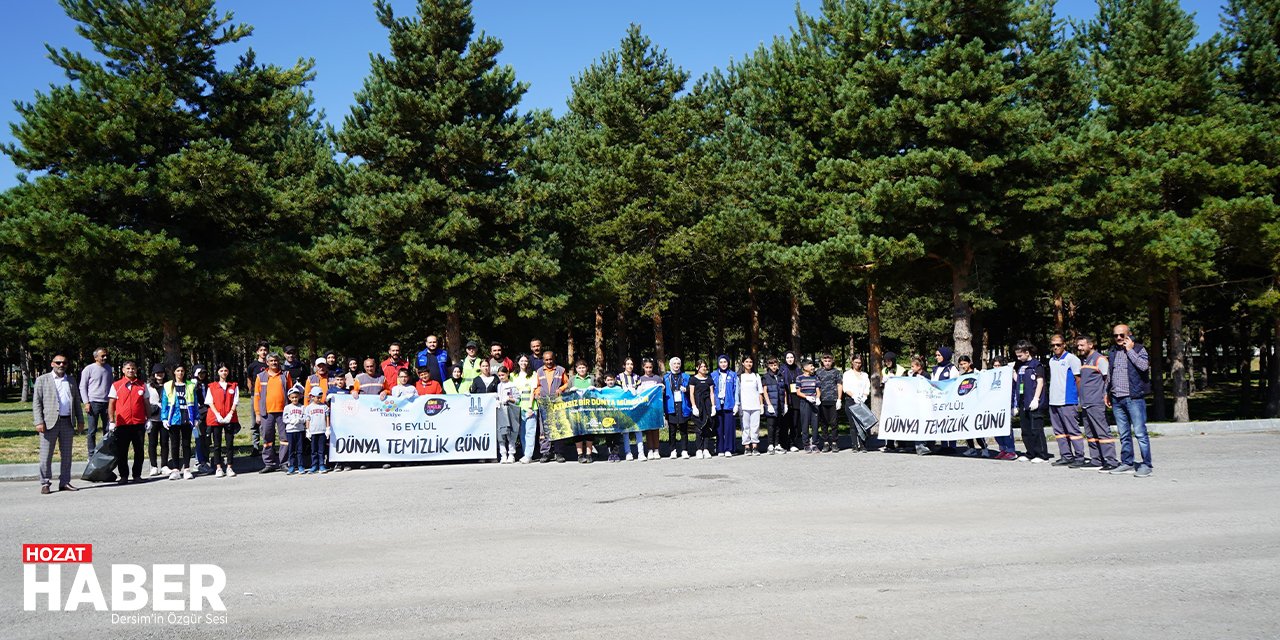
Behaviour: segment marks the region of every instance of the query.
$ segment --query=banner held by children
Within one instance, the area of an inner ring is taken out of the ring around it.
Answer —
[[[497,458],[496,431],[496,394],[460,394],[456,395],[426,395],[407,400],[381,399],[376,395],[332,397],[330,459],[336,462],[484,460]]]
[[[634,392],[616,387],[567,392],[558,399],[550,402],[547,407],[548,432],[552,441],[587,435],[615,434],[658,429],[663,425],[662,387],[652,386]]]
[[[886,380],[879,432],[879,437],[888,440],[921,441],[951,441],[991,437],[1011,434],[1011,412],[1013,381],[1013,367],[1006,366],[967,374],[945,381],[931,381],[921,377],[896,377]]]

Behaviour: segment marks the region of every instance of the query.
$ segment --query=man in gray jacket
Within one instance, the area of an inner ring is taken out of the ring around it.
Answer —
[[[77,491],[70,483],[72,459],[71,449],[74,431],[83,427],[84,421],[79,390],[67,374],[67,357],[58,353],[51,361],[51,371],[38,377],[35,384],[32,407],[35,429],[41,436],[39,447],[39,473],[41,484],[41,494],[51,494],[51,466],[55,442],[58,447],[61,466],[59,484],[59,491]]]

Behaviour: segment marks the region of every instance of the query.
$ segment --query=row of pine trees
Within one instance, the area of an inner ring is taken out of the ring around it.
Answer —
[[[1265,397],[1269,416],[1280,407],[1280,253],[1280,0],[1227,0],[1219,32],[1204,39],[1176,0],[1101,0],[1092,21],[1065,22],[1049,0],[826,0],[813,16],[799,11],[789,33],[696,80],[636,26],[574,78],[563,115],[519,108],[527,88],[513,67],[497,63],[503,44],[476,27],[466,0],[419,0],[415,15],[397,17],[383,0],[372,7],[390,39],[340,123],[328,126],[306,87],[317,72],[305,58],[291,67],[260,63],[251,50],[233,62],[216,58],[221,46],[251,37],[252,29],[206,0],[60,0],[89,49],[48,48],[67,80],[21,103],[6,152],[23,172],[20,184],[0,196],[0,334],[25,349],[160,344],[167,359],[237,349],[259,338],[352,354],[374,353],[394,338],[418,349],[426,333],[440,332],[455,355],[466,338],[505,340],[515,352],[535,335],[600,367],[618,368],[622,357],[831,351],[868,353],[873,370],[886,350],[930,353],[942,342],[986,359],[1020,339],[1085,332],[1107,343],[1111,323],[1128,322],[1150,348],[1177,418],[1186,420],[1191,393],[1228,377],[1238,382],[1241,412]]]

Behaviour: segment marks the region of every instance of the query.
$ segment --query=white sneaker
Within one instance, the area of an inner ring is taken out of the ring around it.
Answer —
[[[650,456],[652,460],[656,460],[660,459],[660,451],[656,450],[655,450],[650,453]]]
[[[732,452],[726,451],[724,455],[726,458],[733,457],[733,453]]]
[[[224,472],[222,468],[218,467],[215,471],[214,476],[220,478],[225,476]]]
[[[168,480],[176,480],[180,479],[182,475],[179,470],[173,470],[168,473]]]
[[[669,459],[677,459],[680,457],[679,454],[680,452],[674,449],[673,449],[669,455]],[[686,456],[687,458],[687,453]]]
[[[1042,463],[1047,461],[1042,458],[1036,457],[1038,458],[1032,458],[1031,461],[1033,463]]]
[[[627,453],[625,457],[626,462],[627,461],[631,461],[635,460],[635,456],[631,453]]]
[[[531,457],[527,456],[523,456],[525,457],[520,458],[519,462],[522,464],[528,464],[532,462],[532,461]]]
[[[172,469],[171,469],[166,465],[162,465],[161,470],[161,474],[167,474],[171,473]]]
[[[154,467],[150,467],[148,475],[150,477],[159,476],[161,472],[159,468]]]
[[[185,469],[184,471],[183,469],[183,478],[189,480],[193,479],[194,477],[193,473],[189,469]]]
[[[799,450],[797,447],[793,446],[788,450],[791,452],[799,452]]]
[[[690,458],[690,454],[685,450],[681,452],[681,459],[688,459]]]
[[[236,474],[232,468],[228,466],[226,469],[226,477],[234,477],[237,475]]]

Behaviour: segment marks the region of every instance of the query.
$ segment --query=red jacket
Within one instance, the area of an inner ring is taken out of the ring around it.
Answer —
[[[402,360],[398,363],[394,362],[390,357],[381,363],[381,368],[384,379],[384,390],[389,390],[397,384],[398,372],[402,370],[409,370],[409,365],[407,360]]]

